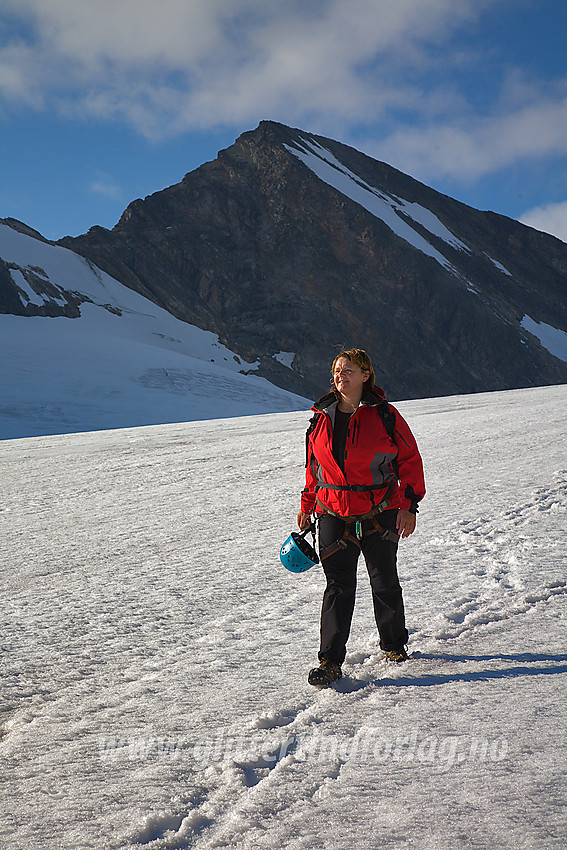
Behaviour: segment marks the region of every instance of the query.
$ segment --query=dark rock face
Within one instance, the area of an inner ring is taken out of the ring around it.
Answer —
[[[377,379],[392,399],[445,395],[567,382],[567,364],[550,354],[521,324],[524,315],[566,331],[567,244],[497,214],[474,210],[345,145],[271,122],[262,122],[256,130],[244,134],[215,160],[186,175],[180,183],[129,205],[112,232],[96,226],[83,236],[64,239],[59,243],[81,254],[126,285],[143,294],[179,318],[219,334],[223,343],[249,361],[260,359],[262,375],[282,387],[313,398],[328,387],[330,362],[341,346],[365,347],[375,363]],[[352,198],[352,192],[383,206],[387,214],[381,218]],[[347,186],[347,194],[315,174],[312,163]],[[311,165],[299,158],[309,154]]]
[[[25,316],[59,317],[76,318],[80,317],[80,304],[90,300],[85,295],[69,292],[51,282],[43,269],[32,266],[23,266],[0,259],[0,313]]]

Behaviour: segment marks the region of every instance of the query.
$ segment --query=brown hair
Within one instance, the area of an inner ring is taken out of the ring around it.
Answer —
[[[363,385],[365,390],[373,390],[375,383],[375,377],[373,367],[370,359],[368,355],[363,349],[356,349],[343,350],[337,355],[333,361],[331,369],[331,384],[334,390],[334,372],[337,361],[343,357],[349,360],[363,371],[367,371],[370,373],[368,378]]]

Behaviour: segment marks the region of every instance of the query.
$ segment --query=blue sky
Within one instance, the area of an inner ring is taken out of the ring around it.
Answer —
[[[171,185],[266,118],[341,140],[476,208],[495,210],[567,239],[567,0],[209,0],[0,0],[0,216],[18,218],[52,239],[81,233],[96,224],[111,228],[129,202]]]

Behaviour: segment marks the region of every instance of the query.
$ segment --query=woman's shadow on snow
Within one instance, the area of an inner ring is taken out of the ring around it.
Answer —
[[[463,655],[444,653],[427,653],[413,652],[408,663],[403,665],[404,671],[401,675],[391,676],[378,676],[365,679],[352,678],[347,675],[334,685],[334,689],[341,693],[351,693],[370,686],[381,687],[395,686],[400,687],[429,687],[456,682],[478,682],[502,679],[510,679],[525,676],[544,675],[555,675],[567,672],[567,655],[539,653]],[[455,663],[509,661],[510,665],[496,669],[438,672],[425,669],[419,674],[419,665],[421,661],[438,662],[444,666],[448,662]],[[412,660],[417,662],[414,667]]]

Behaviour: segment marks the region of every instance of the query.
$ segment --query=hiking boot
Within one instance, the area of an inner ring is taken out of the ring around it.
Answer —
[[[308,676],[308,683],[319,688],[329,687],[335,681],[339,680],[342,676],[342,672],[340,664],[336,661],[330,659],[326,656],[322,656],[319,667],[310,670]]]
[[[395,650],[385,651],[385,656],[386,660],[391,662],[400,663],[406,661],[409,657],[404,647],[403,646]]]

